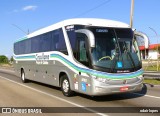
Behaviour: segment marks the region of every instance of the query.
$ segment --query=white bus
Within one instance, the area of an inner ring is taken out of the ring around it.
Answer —
[[[139,50],[136,39],[135,40],[134,31],[126,24],[121,22],[103,19],[80,18],[76,19],[71,19],[63,21],[39,30],[27,35],[14,43],[14,59],[15,61],[14,66],[16,74],[21,77],[22,81],[25,82],[28,80],[31,80],[55,86],[60,87],[62,91],[65,96],[71,96],[73,92],[77,92],[88,95],[95,96],[113,94],[119,93],[140,91],[143,86],[143,73]]]

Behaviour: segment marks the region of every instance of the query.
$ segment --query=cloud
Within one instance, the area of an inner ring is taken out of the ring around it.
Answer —
[[[10,12],[7,13],[17,13],[27,11],[33,11],[37,9],[38,7],[39,6],[31,5],[27,5],[29,6],[25,6],[20,9],[15,9]]]
[[[38,6],[28,5],[30,6],[26,6],[22,8],[23,11],[27,11],[32,10],[32,11],[37,9]]]

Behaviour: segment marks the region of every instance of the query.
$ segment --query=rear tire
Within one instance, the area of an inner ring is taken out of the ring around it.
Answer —
[[[24,84],[25,82],[26,84],[27,80],[25,77],[25,73],[23,69],[22,68],[21,75],[21,79]]]
[[[61,88],[63,95],[68,97],[72,96],[74,92],[70,89],[71,87],[70,88],[70,83],[68,77],[65,75],[64,74],[61,78]]]

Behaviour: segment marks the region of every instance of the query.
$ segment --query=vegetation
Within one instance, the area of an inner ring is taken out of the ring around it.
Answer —
[[[156,46],[152,49],[155,50],[157,51],[157,49],[160,54],[160,47],[159,43],[158,46]]]
[[[7,57],[3,55],[0,55],[0,63],[9,63],[9,61]]]
[[[153,65],[152,67],[151,65],[147,67],[144,67],[144,70],[147,71],[157,71],[157,65]],[[160,72],[160,63],[158,69]]]
[[[9,58],[4,55],[0,55],[0,66],[5,67],[11,67],[13,62],[13,58],[12,56],[10,60],[8,59]]]
[[[152,84],[155,85],[160,85],[160,79],[144,79],[144,83]]]
[[[13,55],[10,59],[10,62],[13,63],[14,59],[13,60]]]

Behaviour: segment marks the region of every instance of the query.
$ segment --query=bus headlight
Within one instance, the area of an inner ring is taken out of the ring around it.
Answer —
[[[92,78],[96,79],[98,78],[94,75],[91,75]]]
[[[137,77],[140,81],[141,80],[143,79],[143,76],[141,75]]]
[[[106,79],[102,78],[97,78],[98,81],[103,82],[105,83],[106,81]]]
[[[108,79],[107,79],[99,77],[92,75],[92,78],[95,79],[100,82],[106,83],[106,82],[110,80]]]

